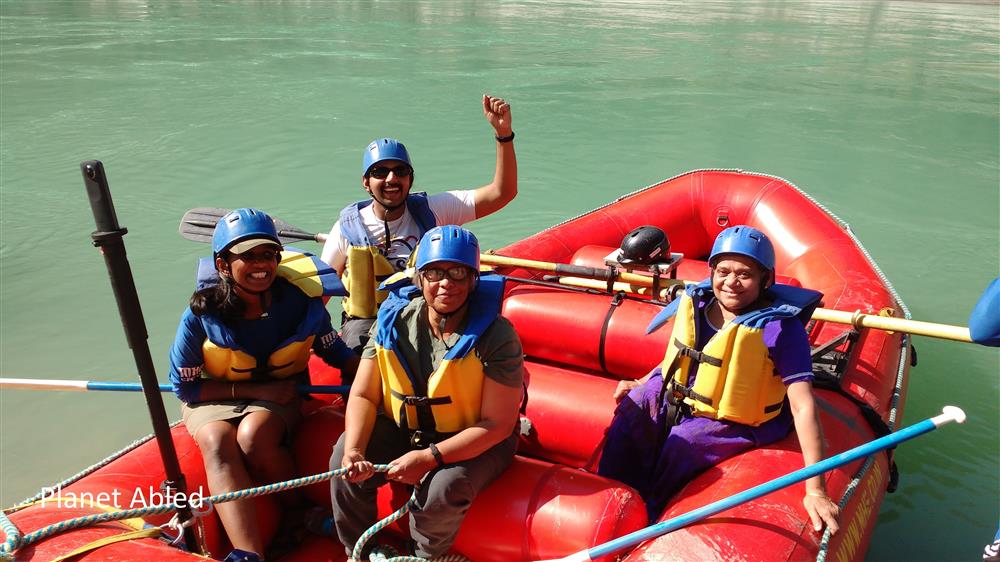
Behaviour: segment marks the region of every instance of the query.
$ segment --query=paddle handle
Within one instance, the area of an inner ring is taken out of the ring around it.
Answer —
[[[142,392],[142,386],[138,383],[133,383],[109,381],[90,381],[47,379],[0,378],[0,388],[44,390],[79,391],[107,391],[130,392]],[[350,390],[350,386],[298,384],[295,388],[299,394],[347,394]],[[168,384],[161,384],[157,386],[161,392],[172,392],[172,386]]]
[[[813,314],[813,319],[843,324],[849,324],[859,328],[863,327],[888,331],[896,331],[968,343],[972,342],[968,327],[941,324],[894,317],[888,317],[857,312],[854,313],[824,308],[817,308]]]
[[[728,509],[753,500],[778,490],[806,480],[815,476],[873,454],[924,434],[950,422],[964,423],[966,416],[963,410],[954,406],[945,406],[940,415],[925,420],[816,463],[692,511],[645,528],[581,552],[559,559],[560,562],[587,562],[629,548],[649,539],[657,537]]]

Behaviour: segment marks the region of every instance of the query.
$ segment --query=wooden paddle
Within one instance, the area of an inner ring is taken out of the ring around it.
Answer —
[[[579,287],[607,290],[609,278],[613,278],[612,290],[651,297],[654,278],[645,275],[573,265],[530,260],[485,253],[481,257],[481,263],[493,266],[507,266],[555,273],[570,276],[560,279],[559,283]],[[813,315],[814,319],[865,328],[899,332],[969,343],[973,342],[966,327],[854,312],[817,308]],[[184,238],[200,242],[210,242],[217,222],[229,210],[214,208],[197,208],[186,212],[180,224],[179,231]],[[327,237],[324,233],[309,233],[278,219],[274,219],[279,236],[283,242],[308,240],[324,243]],[[659,282],[661,286],[692,283],[688,281],[661,278]],[[664,301],[669,287],[660,291],[656,297]]]

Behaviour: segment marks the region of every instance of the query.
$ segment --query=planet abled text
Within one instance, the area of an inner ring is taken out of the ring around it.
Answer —
[[[113,506],[119,509],[136,509],[162,505],[173,505],[179,508],[188,507],[197,510],[201,510],[205,502],[205,496],[200,487],[197,491],[186,493],[171,490],[163,491],[150,487],[146,489],[138,488],[130,493],[117,489],[102,492],[63,490],[62,486],[42,487],[42,495],[40,499],[41,506],[45,507],[47,503],[66,508],[105,506]],[[122,503],[127,498],[127,503]]]

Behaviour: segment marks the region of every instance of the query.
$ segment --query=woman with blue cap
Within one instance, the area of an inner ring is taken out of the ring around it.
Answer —
[[[198,287],[182,317],[170,355],[170,381],[182,403],[183,422],[202,452],[210,493],[218,494],[252,487],[254,482],[273,483],[294,477],[294,462],[286,446],[286,437],[299,418],[301,401],[296,391],[296,383],[308,382],[307,365],[311,350],[329,364],[353,374],[359,359],[343,342],[333,328],[321,296],[345,294],[336,273],[314,256],[283,248],[272,219],[262,211],[246,208],[230,212],[217,223],[213,238],[213,257],[203,259],[199,268]],[[216,509],[234,549],[227,561],[255,562],[261,559],[264,547],[252,499],[217,504]],[[285,502],[295,504],[295,496],[284,497]]]
[[[804,326],[823,295],[815,291],[774,283],[775,253],[770,240],[760,231],[747,226],[734,226],[719,233],[709,258],[710,279],[689,287],[651,322],[650,333],[676,315],[663,364],[639,381],[622,381],[614,393],[618,405],[607,439],[598,473],[634,486],[645,499],[650,520],[657,520],[670,498],[699,473],[738,453],[785,438],[794,425],[806,466],[823,459],[821,427],[811,386],[813,376],[810,349]],[[817,531],[825,524],[836,533],[839,508],[827,495],[822,475],[806,480],[803,504]]]

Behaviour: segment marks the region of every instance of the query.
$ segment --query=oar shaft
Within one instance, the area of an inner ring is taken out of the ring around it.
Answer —
[[[612,277],[618,281],[635,284],[641,286],[652,287],[653,278],[648,276],[636,274],[625,271],[617,271],[613,273],[609,268],[598,268],[568,264],[555,263],[509,257],[493,254],[481,254],[481,263],[494,266],[507,266],[558,273],[558,274],[582,277],[593,279],[607,280]],[[677,284],[677,280],[661,278],[661,284]]]
[[[107,381],[88,381],[44,379],[0,378],[0,388],[45,390],[80,391],[108,391],[131,392],[142,392],[142,386],[138,383]],[[350,386],[298,384],[296,388],[299,394],[344,394],[350,391]],[[168,384],[161,384],[157,386],[161,392],[172,392],[172,387]]]
[[[821,308],[817,308],[813,315],[813,319],[888,331],[896,331],[919,335],[970,343],[972,342],[969,329],[965,327],[911,320],[903,318],[889,317],[860,313],[852,313],[843,311]]]
[[[952,421],[963,423],[966,415],[958,407],[946,406],[941,415],[922,421],[809,466],[759,485],[745,491],[684,514],[629,534],[604,544],[562,559],[564,561],[588,561],[620,551],[651,538],[657,537],[735,506],[742,504],[883,450],[924,434]]]
[[[968,343],[972,342],[969,329],[965,327],[875,315],[857,312],[849,312],[823,308],[817,308],[813,314],[813,319],[864,328],[903,332],[912,334]],[[644,278],[637,282],[616,282],[613,286],[613,291],[621,291],[632,294],[649,295],[651,291],[651,282]],[[606,283],[601,281],[576,277],[567,277],[559,280],[560,284],[597,289],[607,289]],[[660,291],[658,298],[666,299],[666,289]]]

